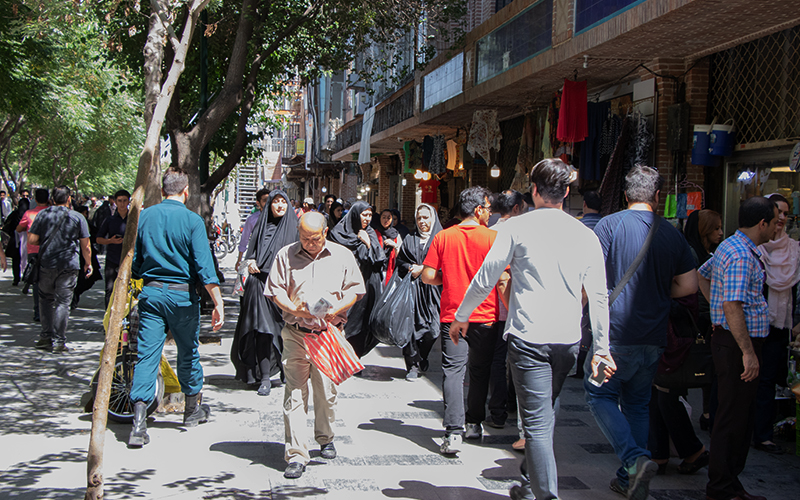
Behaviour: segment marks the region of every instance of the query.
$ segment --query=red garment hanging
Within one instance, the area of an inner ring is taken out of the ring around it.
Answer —
[[[587,81],[571,81],[565,78],[561,103],[556,138],[565,142],[580,142],[586,139],[588,135],[587,86]]]

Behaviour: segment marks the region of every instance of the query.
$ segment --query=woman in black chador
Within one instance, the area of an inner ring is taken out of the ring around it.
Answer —
[[[424,284],[419,277],[423,267],[423,263],[434,237],[442,228],[435,210],[431,205],[421,204],[417,209],[415,214],[416,228],[404,241],[397,258],[398,272],[402,278],[411,272],[414,296],[414,334],[411,340],[402,350],[407,368],[407,379],[412,380],[417,379],[420,371],[425,372],[429,367],[428,356],[440,332],[440,315],[441,287]]]
[[[368,203],[360,201],[354,204],[350,210],[331,232],[331,240],[346,247],[352,251],[358,263],[368,292],[350,308],[345,329],[345,335],[358,356],[362,357],[378,344],[378,340],[372,335],[369,323],[369,317],[376,299],[382,291],[382,271],[386,262],[384,251],[374,230],[370,225],[372,217],[372,209]]]
[[[298,241],[298,217],[290,207],[288,194],[280,190],[275,190],[270,193],[268,201],[257,222],[250,237],[245,258],[250,273],[244,285],[244,291],[240,303],[240,311],[231,351],[231,359],[236,369],[236,378],[250,385],[260,383],[258,395],[268,395],[270,391],[270,375],[280,372],[280,334],[283,324],[281,310],[263,295],[267,277],[278,250],[285,246]]]

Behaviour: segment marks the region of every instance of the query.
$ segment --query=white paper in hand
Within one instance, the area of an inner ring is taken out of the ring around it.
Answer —
[[[328,300],[323,297],[319,297],[316,301],[311,300],[307,301],[307,306],[310,313],[315,317],[320,319],[324,319],[329,312],[333,310],[333,306]]]

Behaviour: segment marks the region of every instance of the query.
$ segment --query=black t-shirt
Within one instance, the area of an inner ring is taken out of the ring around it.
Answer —
[[[51,269],[80,270],[79,254],[80,250],[79,239],[89,238],[88,223],[84,216],[77,212],[62,206],[53,206],[39,212],[33,223],[29,229],[29,233],[36,234],[39,238],[40,250],[39,255],[41,267]],[[47,241],[45,251],[42,253],[42,245]]]
[[[109,239],[117,235],[124,235],[126,229],[127,215],[124,220],[117,211],[112,216],[105,219],[98,230],[97,237]],[[107,244],[107,250],[106,263],[116,266],[120,265],[122,244]]]
[[[662,217],[661,224],[645,257],[610,309],[610,344],[615,345],[666,345],[667,324],[671,303],[672,278],[695,269],[695,262],[688,244],[682,234]],[[646,238],[655,215],[650,211],[625,210],[605,217],[599,221],[594,230],[601,243],[606,263],[607,286],[610,293],[634,261]]]

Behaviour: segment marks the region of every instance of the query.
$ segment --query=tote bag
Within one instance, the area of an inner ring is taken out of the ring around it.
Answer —
[[[341,331],[335,326],[328,324],[327,330],[319,333],[308,333],[304,338],[304,345],[313,364],[337,385],[346,380],[354,374],[364,369],[364,365],[360,361],[349,342],[345,338]]]

